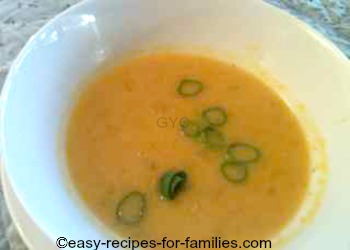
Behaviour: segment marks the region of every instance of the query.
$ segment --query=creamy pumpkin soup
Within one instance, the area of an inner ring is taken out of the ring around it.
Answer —
[[[189,236],[193,239],[210,239],[215,236],[227,239],[243,240],[250,239],[270,239],[291,221],[300,207],[307,190],[309,178],[309,152],[305,136],[296,117],[282,99],[264,83],[233,65],[200,56],[163,53],[138,57],[98,74],[83,92],[71,115],[67,138],[67,155],[71,177],[81,196],[96,216],[119,235],[136,239],[160,240],[164,237],[182,240]]]

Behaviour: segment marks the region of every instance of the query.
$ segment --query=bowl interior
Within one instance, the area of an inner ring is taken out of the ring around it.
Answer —
[[[320,129],[327,143],[330,166],[330,179],[326,196],[317,219],[288,247],[293,250],[302,246],[306,249],[344,249],[350,246],[347,233],[350,207],[348,178],[350,170],[345,163],[350,161],[346,146],[350,137],[350,65],[346,58],[328,42],[293,18],[258,0],[245,1],[183,0],[171,1],[143,0],[121,1],[98,1],[90,0],[80,4],[61,15],[47,25],[30,40],[13,65],[6,82],[2,97],[2,152],[6,171],[14,191],[29,214],[45,233],[54,241],[62,235],[70,239],[103,239],[107,237],[103,230],[84,212],[73,197],[73,187],[67,183],[66,164],[64,158],[64,129],[74,97],[80,88],[82,80],[102,64],[114,58],[122,58],[130,54],[162,48],[170,48],[182,51],[205,50],[209,49],[228,60],[227,51],[237,56],[231,59],[249,68],[250,60],[267,70],[279,81],[285,84],[295,98],[303,103]]]

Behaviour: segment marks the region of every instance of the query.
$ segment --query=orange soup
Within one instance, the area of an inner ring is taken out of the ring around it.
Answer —
[[[100,73],[94,77],[81,95],[71,115],[67,137],[67,156],[72,180],[85,203],[100,220],[118,235],[143,240],[160,240],[164,237],[175,240],[193,239],[204,240],[217,236],[230,240],[270,239],[277,234],[294,218],[305,197],[309,179],[310,154],[305,135],[297,119],[285,102],[267,84],[235,66],[203,56],[169,53],[158,53],[134,58]]]

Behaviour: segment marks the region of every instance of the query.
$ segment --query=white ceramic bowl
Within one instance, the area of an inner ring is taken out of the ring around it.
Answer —
[[[58,237],[64,236],[70,239],[105,239],[109,237],[75,200],[73,188],[67,181],[66,165],[63,155],[64,128],[74,95],[81,86],[82,79],[93,72],[100,64],[112,58],[120,58],[140,50],[152,50],[158,47],[174,48],[181,51],[190,51],[195,48],[210,48],[221,53],[230,52],[248,58],[268,71],[277,79],[285,84],[295,97],[303,103],[322,132],[328,147],[330,174],[328,189],[316,220],[288,245],[285,249],[350,249],[348,233],[350,202],[349,196],[350,156],[348,152],[350,135],[350,65],[346,57],[329,42],[294,18],[258,0],[241,1],[227,0],[109,0],[87,0],[61,14],[42,29],[30,40],[13,64],[3,89],[1,118],[2,154],[6,173],[14,193],[29,216],[53,244]],[[37,246],[32,249],[50,249],[46,246]],[[237,61],[248,67],[248,63]]]

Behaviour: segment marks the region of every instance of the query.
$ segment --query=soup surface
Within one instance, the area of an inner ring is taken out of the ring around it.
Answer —
[[[93,213],[114,231],[122,236],[148,240],[152,239],[161,241],[163,237],[182,240],[189,236],[193,239],[210,239],[215,236],[230,240],[272,239],[296,214],[305,196],[309,179],[309,151],[305,136],[297,119],[283,100],[264,83],[235,66],[201,56],[166,53],[160,53],[138,57],[99,73],[82,93],[71,115],[67,138],[67,155],[71,177],[81,196]]]

